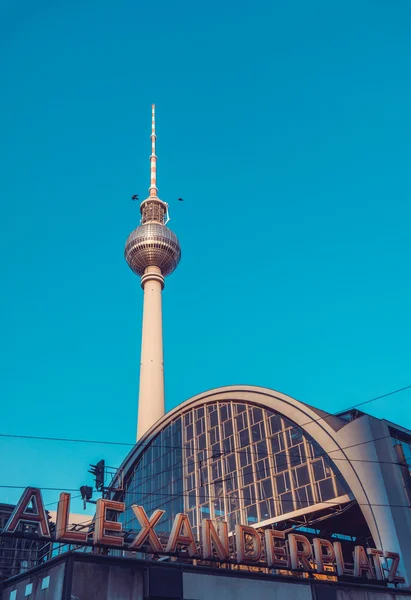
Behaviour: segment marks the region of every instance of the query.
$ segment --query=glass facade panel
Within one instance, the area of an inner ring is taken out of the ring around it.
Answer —
[[[142,505],[150,516],[155,509],[166,510],[156,529],[158,533],[167,536],[176,513],[185,511],[189,516],[194,534],[198,539],[201,519],[208,518],[228,521],[230,533],[236,523],[251,524],[260,523],[294,511],[307,509],[316,503],[325,502],[349,492],[348,488],[338,471],[318,445],[295,424],[269,409],[232,401],[218,402],[187,410],[164,428],[139,457],[131,471],[126,474],[124,498],[127,508],[122,518],[125,529],[132,531],[139,530],[131,505],[136,504]]]

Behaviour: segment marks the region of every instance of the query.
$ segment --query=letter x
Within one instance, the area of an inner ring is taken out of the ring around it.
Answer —
[[[129,549],[141,549],[141,548],[148,538],[148,543],[153,552],[164,552],[163,547],[157,535],[154,531],[154,528],[164,513],[164,510],[155,510],[150,519],[148,517],[143,507],[142,506],[132,505],[132,509],[139,522],[142,527],[142,529],[137,535],[129,547]]]

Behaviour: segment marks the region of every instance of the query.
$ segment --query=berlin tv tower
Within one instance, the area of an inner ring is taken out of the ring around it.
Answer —
[[[128,237],[125,248],[125,258],[132,271],[141,277],[141,285],[144,291],[141,357],[138,409],[137,441],[160,418],[165,414],[163,349],[162,330],[162,291],[164,287],[164,278],[175,270],[181,258],[181,251],[178,239],[166,225],[169,219],[167,203],[158,198],[156,180],[156,162],[155,105],[152,106],[151,154],[150,158],[151,178],[148,197],[140,204],[141,223]]]

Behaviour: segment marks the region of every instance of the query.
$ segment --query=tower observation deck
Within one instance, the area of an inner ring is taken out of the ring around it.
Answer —
[[[152,120],[150,165],[151,175],[149,195],[140,205],[141,223],[128,237],[125,247],[125,258],[132,271],[141,277],[141,285],[144,291],[143,319],[138,410],[137,440],[165,413],[162,326],[162,291],[164,287],[164,278],[175,270],[180,260],[181,250],[177,237],[167,226],[168,218],[168,204],[158,197],[157,180],[156,174],[157,168],[155,121],[155,106],[152,104]]]

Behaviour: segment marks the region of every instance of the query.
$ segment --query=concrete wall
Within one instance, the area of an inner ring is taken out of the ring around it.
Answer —
[[[73,570],[71,593],[71,600],[142,600],[143,596],[143,576],[140,570],[111,565],[75,562]]]
[[[117,558],[70,554],[59,558],[5,583],[0,600],[255,600],[404,600],[411,597],[411,592],[369,587],[347,583],[336,584],[317,580],[284,578],[240,571],[221,570],[196,567],[175,563],[169,564]]]
[[[5,589],[2,596],[0,595],[1,600],[60,600],[63,596],[63,589],[66,564],[63,562],[47,568],[47,563],[41,571],[35,571],[31,576],[28,572],[25,578],[15,583],[5,584]],[[31,594],[27,596],[25,592],[30,590],[31,585]]]
[[[250,600],[254,599],[263,600],[290,600],[312,600],[312,593],[309,585],[302,585],[293,583],[253,579],[238,578],[212,575],[189,573],[183,573],[183,584],[184,600]]]

